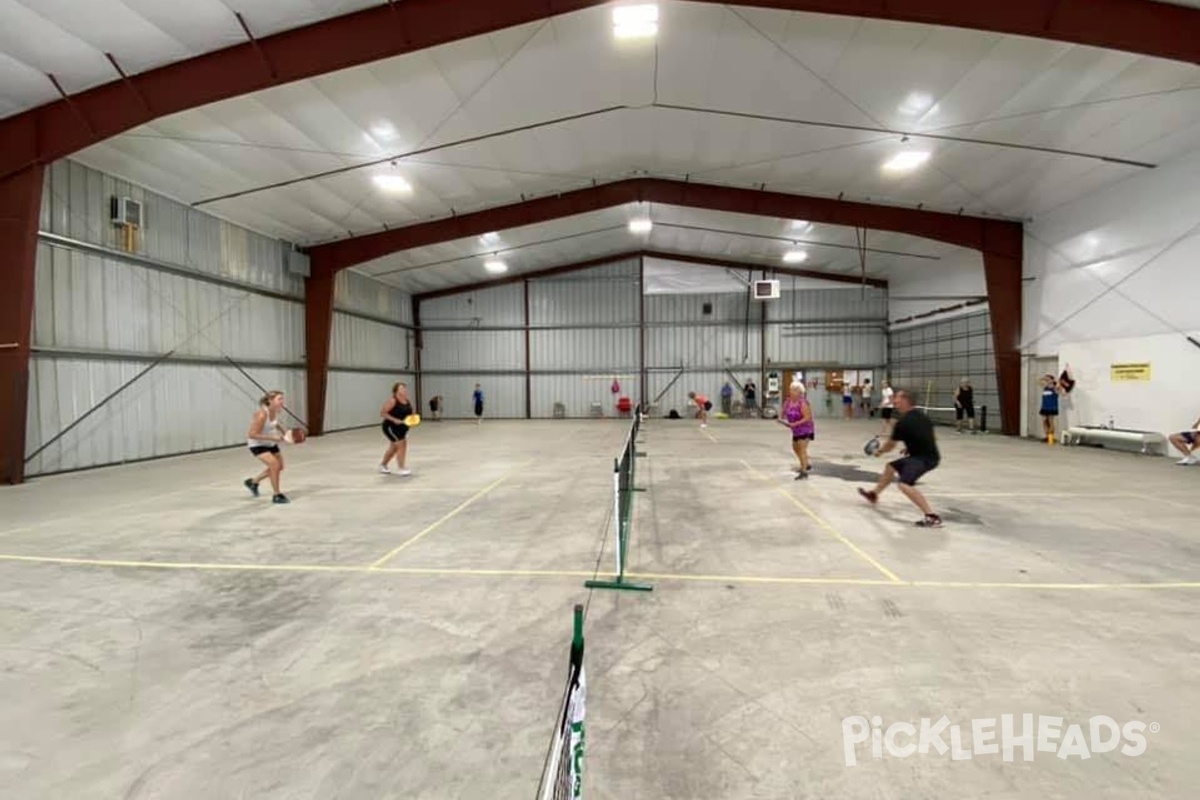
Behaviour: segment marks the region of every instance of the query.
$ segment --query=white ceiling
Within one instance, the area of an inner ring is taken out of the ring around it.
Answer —
[[[485,271],[484,262],[496,257],[505,262],[513,275],[642,250],[743,262],[767,270],[783,268],[805,269],[857,277],[863,273],[854,229],[836,225],[806,224],[797,228],[797,221],[668,205],[635,203],[512,229],[484,237],[472,237],[404,251],[360,265],[357,270],[414,294],[496,278]],[[974,251],[903,234],[867,232],[866,275],[875,278],[945,266],[981,263]],[[632,234],[627,223],[634,218],[650,218],[655,224],[649,235]],[[809,255],[805,262],[789,265],[781,261],[784,251],[801,249]]]
[[[616,42],[611,34],[610,7],[597,7],[241,97],[161,119],[77,154],[80,161],[192,203],[431,147],[440,149],[386,163],[201,205],[207,210],[270,235],[309,244],[494,206],[634,175],[660,176],[805,194],[1019,218],[1031,218],[1136,172],[1141,168],[1016,148],[933,140],[832,127],[860,126],[1062,149],[1157,163],[1200,148],[1200,66],[1081,46],[952,28],[667,0],[660,3],[660,34],[654,42]],[[153,0],[124,0],[128,7],[176,20],[163,31],[193,31],[193,48],[232,43],[242,32],[218,0],[166,6]],[[258,0],[241,3],[256,34],[373,4],[368,1]],[[887,175],[879,166],[898,151],[916,147],[933,153],[928,165],[906,176]],[[394,170],[414,185],[410,196],[390,196],[377,189],[371,177]],[[41,14],[81,26],[66,9],[74,0],[40,0]],[[663,104],[809,121],[803,124],[663,108]],[[111,48],[101,33],[121,26],[87,25],[93,54]],[[562,261],[581,261],[587,238],[559,245]],[[504,132],[581,113],[592,115],[518,132]],[[81,68],[78,82],[103,79]],[[13,53],[13,43],[0,38],[0,52]],[[92,0],[97,6],[122,5],[118,0]],[[164,44],[155,59],[174,59]]]
[[[234,14],[240,11],[254,37],[262,37],[380,4],[380,0],[237,0],[228,4],[223,0],[0,0],[0,118],[59,99],[59,95],[46,74],[54,74],[68,95],[120,78],[104,54],[113,53],[126,74],[133,74],[248,41]]]

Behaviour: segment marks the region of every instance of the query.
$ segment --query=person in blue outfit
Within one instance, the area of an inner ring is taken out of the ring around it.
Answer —
[[[481,424],[484,410],[484,394],[481,388],[481,384],[476,383],[473,394],[473,403],[474,413],[477,419],[477,424]]]
[[[1055,421],[1059,414],[1059,398],[1060,386],[1054,375],[1046,374],[1042,380],[1041,404],[1039,413],[1042,418],[1043,426],[1043,441],[1050,441],[1055,434]]]

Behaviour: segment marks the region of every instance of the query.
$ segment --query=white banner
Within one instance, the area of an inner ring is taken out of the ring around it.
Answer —
[[[584,724],[586,709],[586,684],[585,669],[581,665],[578,684],[573,690],[569,701],[570,739],[569,755],[570,759],[570,776],[571,798],[581,798],[583,794],[582,787],[585,752],[585,741]]]

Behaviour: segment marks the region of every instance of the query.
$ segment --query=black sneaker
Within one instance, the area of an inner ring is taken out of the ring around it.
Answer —
[[[935,528],[942,527],[943,523],[941,517],[935,514],[930,514],[925,516],[922,520],[917,521],[915,525],[919,527],[930,528]]]
[[[807,472],[803,471],[798,471],[795,477],[795,480],[802,480],[808,478]]]
[[[275,504],[286,504],[291,502],[285,495],[281,494],[277,494],[273,496],[272,501]]]
[[[859,488],[857,493],[873,505],[877,504],[878,500],[878,496],[876,492],[872,490],[867,490]]]
[[[247,479],[244,481],[244,485],[255,497],[259,497],[259,487],[257,483],[252,479]]]

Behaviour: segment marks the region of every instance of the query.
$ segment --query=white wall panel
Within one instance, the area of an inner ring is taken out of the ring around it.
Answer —
[[[772,364],[819,365],[853,367],[872,367],[886,362],[886,338],[883,319],[872,325],[826,323],[818,325],[793,326],[777,324],[768,325],[766,330],[767,346],[767,357]]]
[[[664,416],[672,409],[677,410],[681,416],[690,416],[692,412],[688,405],[688,393],[694,391],[707,397],[713,403],[714,411],[720,411],[720,391],[728,377],[723,371],[688,371],[676,381],[677,372],[653,372],[648,375],[648,402],[657,404],[659,408],[659,416]],[[735,371],[740,380],[746,376],[741,372]],[[760,381],[760,402],[763,388]],[[757,371],[752,374],[758,382]],[[735,386],[735,400],[737,395]]]
[[[531,366],[533,371],[545,370],[608,371],[638,371],[640,363],[640,342],[639,331],[635,328],[606,328],[602,329],[573,329],[535,330],[530,333]]]
[[[640,312],[639,264],[635,258],[612,265],[540,280],[529,281],[531,325],[578,325],[598,323],[638,323]]]
[[[393,320],[402,324],[412,325],[412,304],[410,295],[396,288],[351,270],[340,271],[335,280],[335,307]]]
[[[431,371],[446,370],[523,370],[525,358],[524,351],[524,333],[519,331],[440,331],[426,329],[423,333],[422,369]]]
[[[118,250],[123,234],[111,221],[110,201],[113,196],[129,197],[143,203],[145,225],[139,233],[138,254],[174,265],[198,270],[281,292],[303,296],[303,278],[288,273],[283,267],[284,246],[279,240],[258,234],[142,188],[71,161],[58,161],[47,170],[41,218],[43,231]]]
[[[184,355],[287,361],[301,361],[304,350],[303,305],[230,287],[207,283],[80,251],[42,244],[38,250],[34,321],[34,346],[160,354],[173,349]]]
[[[336,312],[333,316],[331,358],[331,366],[390,368],[400,370],[411,369],[410,345],[412,333],[406,329]]]
[[[27,473],[33,475],[196,451],[243,443],[261,391],[233,368],[174,363],[157,366],[28,464]],[[26,453],[32,453],[145,368],[145,363],[111,360],[88,360],[36,357],[32,360]],[[249,371],[265,388],[285,391],[287,405],[299,418],[305,418],[305,373],[298,369],[256,368]],[[247,456],[246,470],[254,469]]]
[[[532,417],[537,418],[549,418],[553,416],[555,403],[563,404],[566,417],[578,418],[590,416],[592,403],[600,403],[605,416],[616,415],[616,400],[620,397],[629,397],[635,407],[640,399],[640,383],[635,374],[621,374],[616,376],[621,389],[618,395],[611,393],[612,377],[593,379],[580,375],[534,375],[531,379],[532,401]]]
[[[524,292],[521,284],[515,283],[466,293],[432,299],[422,303],[420,312],[422,327],[481,325],[486,326],[521,326],[525,323]]]
[[[443,398],[443,417],[452,419],[473,418],[472,394],[475,383],[480,383],[485,394],[485,418],[525,418],[525,375],[473,377],[469,376],[427,375],[422,378],[422,402],[427,410],[428,398],[441,394]]]
[[[684,367],[702,369],[728,365],[740,367],[749,364],[758,364],[760,360],[761,336],[759,325],[756,320],[748,327],[730,324],[682,327],[651,327],[646,332],[646,363],[648,367]]]
[[[390,396],[392,387],[397,382],[407,382],[411,396],[415,396],[415,376],[410,373],[398,372],[394,375],[331,370],[328,376],[325,423],[327,431],[342,430],[380,423],[380,409]],[[429,414],[427,403],[424,408],[414,409],[423,416]]]

